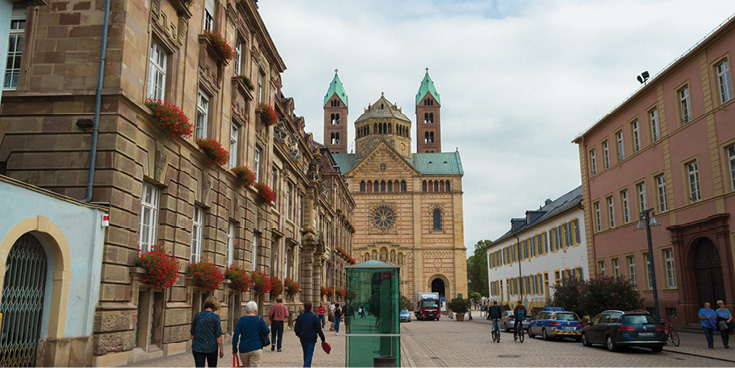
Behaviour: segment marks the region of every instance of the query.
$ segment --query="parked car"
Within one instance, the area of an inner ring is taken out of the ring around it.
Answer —
[[[544,340],[549,340],[553,338],[563,338],[567,337],[576,339],[577,341],[581,341],[582,326],[582,322],[576,313],[568,311],[542,311],[536,314],[535,318],[529,323],[528,335],[533,338],[537,335],[541,335]]]
[[[513,310],[506,310],[508,311],[503,311],[499,323],[500,328],[507,332],[512,332],[515,325],[515,318]],[[527,330],[529,326],[530,316],[523,321],[522,326],[523,329]]]
[[[649,313],[645,311],[631,311],[625,312],[617,310],[606,310],[593,318],[582,330],[582,341],[585,346],[590,346],[594,344],[603,344],[611,351],[618,351],[620,347],[629,346],[649,347],[654,352],[660,352],[666,343],[667,339],[664,326]]]
[[[411,318],[410,313],[408,310],[401,310],[399,316],[399,322],[411,322]]]

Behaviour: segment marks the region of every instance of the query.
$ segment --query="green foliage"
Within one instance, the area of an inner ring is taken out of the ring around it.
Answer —
[[[616,278],[607,276],[603,276],[584,281],[573,278],[567,279],[555,287],[553,306],[562,306],[567,310],[575,312],[581,316],[585,315],[592,317],[605,310],[614,309],[626,311],[639,309],[643,309],[643,301],[638,290],[631,284],[629,280],[623,277]]]
[[[470,300],[468,299],[458,298],[454,298],[448,303],[448,307],[451,311],[455,313],[462,314],[466,313],[468,309],[470,304]]]
[[[399,304],[400,310],[411,310],[412,308],[412,304],[410,300],[405,296],[404,295],[400,295],[399,300]]]
[[[554,299],[551,305],[558,307],[562,307],[569,311],[573,311],[579,315],[584,315],[581,310],[579,305],[580,301],[580,296],[584,283],[585,282],[577,278],[566,278],[559,284],[552,286],[554,289]]]
[[[467,273],[469,282],[469,293],[476,292],[481,294],[481,296],[489,296],[488,276],[487,259],[487,254],[485,248],[492,244],[492,240],[483,240],[477,242],[475,245],[474,254],[467,259]]]
[[[477,301],[479,301],[482,297],[480,293],[478,292],[473,291],[469,293],[469,299],[476,302]]]

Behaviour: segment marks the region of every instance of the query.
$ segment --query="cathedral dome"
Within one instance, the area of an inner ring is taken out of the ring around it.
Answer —
[[[402,113],[401,109],[381,95],[381,97],[373,104],[368,106],[363,114],[355,120],[355,124],[365,120],[373,118],[395,118],[410,123],[412,122],[407,116]]]

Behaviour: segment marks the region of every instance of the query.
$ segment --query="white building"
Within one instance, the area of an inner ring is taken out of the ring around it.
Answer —
[[[536,210],[527,210],[525,218],[511,218],[511,230],[493,242],[486,250],[488,257],[488,280],[490,300],[505,304],[515,305],[518,299],[523,299],[524,303],[529,309],[543,307],[553,298],[553,284],[567,277],[576,277],[589,278],[588,261],[584,222],[584,213],[581,205],[582,192],[581,186],[553,201],[547,199],[545,205]]]

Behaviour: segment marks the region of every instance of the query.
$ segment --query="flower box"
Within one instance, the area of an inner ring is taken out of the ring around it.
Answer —
[[[274,276],[271,276],[270,279],[271,288],[270,291],[270,298],[273,299],[277,297],[283,292],[284,288],[282,281],[278,278]]]
[[[266,183],[260,182],[256,184],[255,183],[255,187],[258,192],[258,200],[266,204],[271,204],[274,199],[274,193],[270,187]]]
[[[251,275],[251,288],[255,293],[259,295],[263,295],[266,293],[270,292],[271,288],[271,282],[270,278],[266,275],[260,272],[254,271]]]
[[[200,138],[195,141],[204,151],[207,156],[210,163],[217,165],[223,165],[227,163],[229,159],[229,152],[223,148],[219,142],[213,139],[209,138]]]
[[[244,187],[249,187],[254,184],[255,177],[254,173],[246,167],[242,166],[236,167],[231,169],[236,176],[238,180],[242,185]]]
[[[176,137],[188,137],[192,135],[192,127],[187,116],[175,105],[158,100],[148,99],[145,104],[152,112],[152,119],[149,123],[159,128]]]
[[[225,272],[225,278],[231,281],[231,289],[244,293],[248,291],[251,283],[251,279],[243,268],[235,265],[230,265]]]
[[[153,245],[150,251],[140,254],[135,261],[137,265],[145,270],[145,274],[142,281],[157,288],[165,289],[170,288],[176,281],[179,277],[179,273],[181,266],[179,260],[169,252],[165,246],[161,245]]]
[[[300,288],[299,284],[292,279],[287,277],[284,281],[284,285],[286,294],[290,297],[292,297],[300,292]]]
[[[254,91],[254,87],[251,81],[247,76],[243,75],[239,75],[238,77],[245,85],[250,91]]]
[[[261,117],[265,123],[271,126],[276,125],[277,121],[277,116],[274,110],[270,105],[261,102],[257,104],[256,112],[261,115]]]
[[[205,35],[211,43],[213,47],[215,52],[223,61],[225,65],[229,63],[234,57],[234,52],[231,46],[227,42],[222,35],[216,32],[206,31]]]
[[[189,264],[189,266],[187,274],[192,276],[194,280],[199,286],[209,290],[215,290],[221,288],[224,278],[224,274],[219,268],[206,259],[199,262]]]

